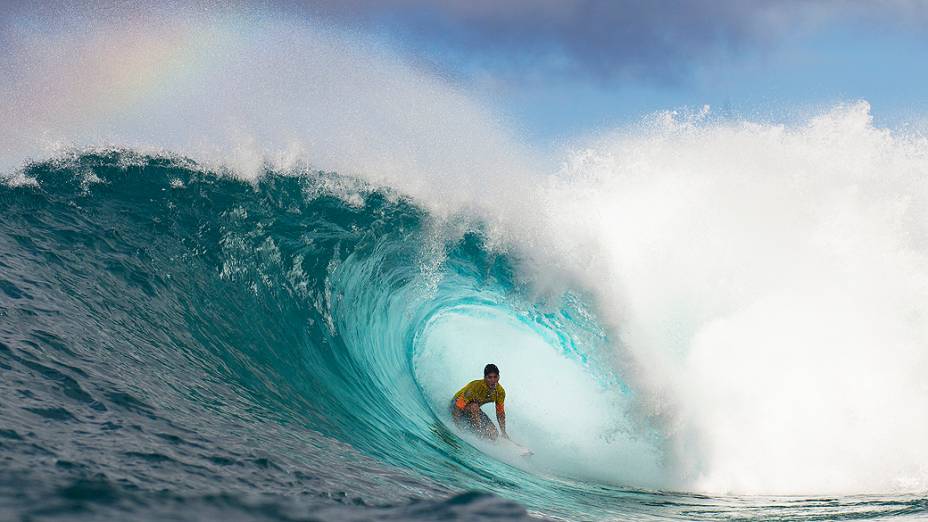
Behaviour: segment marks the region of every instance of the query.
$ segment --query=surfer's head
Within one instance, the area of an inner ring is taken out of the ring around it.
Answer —
[[[484,369],[484,379],[489,387],[495,387],[499,380],[499,370],[496,365],[491,363],[486,365]]]

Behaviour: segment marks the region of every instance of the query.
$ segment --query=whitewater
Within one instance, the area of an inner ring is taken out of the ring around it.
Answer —
[[[928,138],[916,129],[876,126],[866,101],[846,101],[794,119],[716,117],[710,108],[671,110],[541,150],[522,139],[518,127],[449,79],[397,57],[386,42],[315,23],[241,9],[101,12],[90,8],[53,19],[4,19],[0,63],[0,432],[0,514],[10,519],[445,519],[824,519],[926,516],[928,481],[928,191]],[[536,452],[530,459],[457,431],[447,416],[448,399],[489,361],[501,367],[510,434]]]

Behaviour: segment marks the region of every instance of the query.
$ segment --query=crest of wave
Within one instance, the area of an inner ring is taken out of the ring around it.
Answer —
[[[253,179],[269,167],[287,169],[307,166],[361,177],[373,183],[389,185],[417,198],[438,216],[488,207],[524,210],[517,202],[503,200],[536,169],[533,159],[495,116],[452,83],[397,56],[385,42],[330,26],[311,18],[287,18],[283,13],[200,2],[195,6],[99,6],[87,1],[82,5],[15,12],[0,21],[0,38],[6,52],[0,58],[0,113],[13,123],[0,129],[0,169],[8,174],[28,160],[43,159],[73,149],[108,147],[130,148],[140,152],[188,156],[211,167],[224,168],[245,179]]]
[[[601,313],[617,333],[624,355],[618,361],[642,398],[639,413],[665,433],[668,459],[687,488],[711,492],[764,493],[829,493],[917,491],[928,487],[928,383],[928,139],[873,127],[867,102],[838,107],[793,127],[745,122],[708,123],[702,118],[662,114],[643,126],[605,136],[573,154],[558,176],[546,188],[546,208],[555,256],[596,294]]]

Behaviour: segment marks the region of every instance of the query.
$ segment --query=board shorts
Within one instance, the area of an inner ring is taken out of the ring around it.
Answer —
[[[458,409],[453,398],[449,404],[449,411],[456,426],[463,429],[470,431],[481,437],[491,438],[490,433],[497,432],[496,427],[491,420],[482,409],[477,410],[483,429],[478,428],[474,423],[471,417]]]

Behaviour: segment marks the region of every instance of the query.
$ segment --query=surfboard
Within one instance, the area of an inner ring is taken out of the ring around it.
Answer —
[[[520,456],[527,457],[533,456],[534,452],[530,449],[515,442],[510,439],[501,438],[501,440],[507,442],[519,452]]]

